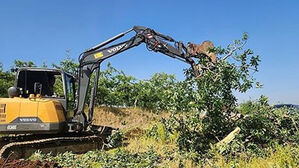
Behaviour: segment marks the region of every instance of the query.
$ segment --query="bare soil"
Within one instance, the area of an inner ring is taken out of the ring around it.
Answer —
[[[19,160],[14,160],[0,159],[0,167],[3,168],[57,168],[61,167],[56,163],[47,161],[37,161]]]
[[[109,126],[113,128],[118,128],[124,130],[126,130],[134,128],[146,128],[154,122],[161,120],[161,118],[168,118],[170,114],[166,112],[158,114],[138,108],[124,108],[104,107],[95,108],[94,116],[94,120],[93,123],[97,125]]]

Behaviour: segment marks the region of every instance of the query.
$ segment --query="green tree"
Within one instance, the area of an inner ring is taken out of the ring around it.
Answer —
[[[116,106],[132,106],[134,97],[133,95],[135,86],[136,79],[134,77],[127,75],[122,71],[120,71],[112,67],[110,63],[107,64],[107,69],[101,71],[99,79],[98,86],[97,104],[101,105]]]
[[[0,97],[8,97],[7,90],[10,87],[14,85],[14,76],[11,72],[7,72],[3,71],[3,65],[4,64],[0,63],[0,85],[1,83],[0,88]]]
[[[164,122],[166,128],[172,132],[179,132],[178,144],[181,150],[190,151],[195,151],[201,154],[209,148],[209,143],[214,144],[226,136],[229,132],[233,130],[236,124],[233,122],[232,118],[237,112],[237,99],[234,95],[234,91],[245,92],[254,87],[256,82],[252,75],[253,73],[258,72],[259,56],[254,54],[251,49],[244,49],[248,36],[244,34],[242,40],[236,40],[225,48],[219,47],[211,50],[211,52],[217,53],[219,57],[216,65],[204,71],[203,75],[199,78],[195,78],[192,70],[190,69],[186,70],[186,82],[195,83],[196,86],[188,88],[194,91],[193,99],[193,106],[196,110],[190,112],[186,115],[178,116],[173,115],[170,119]],[[204,67],[209,67],[208,62],[200,56],[197,63]]]
[[[78,64],[79,63],[77,63],[72,59],[70,57],[70,50],[66,50],[66,58],[64,60],[60,61],[58,65],[53,63],[53,65],[52,63],[53,68],[60,69],[64,71],[68,72],[72,74],[75,74],[77,72]]]
[[[31,61],[25,62],[27,61],[15,60],[14,63],[15,64],[11,67],[14,68],[29,67],[36,67],[35,63]]]

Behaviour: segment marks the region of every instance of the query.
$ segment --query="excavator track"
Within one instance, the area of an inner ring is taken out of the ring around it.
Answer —
[[[105,129],[107,130],[100,133],[96,133],[92,132],[77,134],[67,134],[63,136],[55,135],[24,135],[5,137],[0,137],[0,158],[18,159],[30,157],[34,152],[38,150],[44,153],[51,153],[54,155],[68,151],[72,151],[74,153],[78,153],[78,154],[87,152],[91,150],[104,149],[104,142],[107,137],[111,134],[112,129]]]

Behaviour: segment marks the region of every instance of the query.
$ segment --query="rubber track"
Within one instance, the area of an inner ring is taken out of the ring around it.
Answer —
[[[45,139],[48,138],[57,137],[57,135],[47,134],[36,135],[32,134],[19,134],[21,135],[17,135],[11,136],[13,135],[8,136],[4,136],[0,137],[0,148],[1,148],[7,144],[15,142],[20,142],[36,140],[38,136],[40,140],[41,139]]]
[[[77,150],[76,147],[71,151],[74,153],[79,153],[86,152],[90,150],[100,149],[102,148],[104,143],[103,139],[104,138],[97,135],[90,135],[92,136],[78,137],[60,137],[44,139],[31,141],[20,142],[16,142],[10,143],[2,147],[0,151],[0,156],[1,158],[5,158],[10,157],[8,158],[18,159],[30,156],[33,152],[28,155],[29,154],[23,154],[28,151],[34,149],[33,151],[41,149],[46,148],[51,151],[55,151],[56,148],[63,146],[65,147],[70,146],[78,146]],[[82,150],[82,146],[79,150],[79,144],[84,145],[84,147]]]
[[[104,140],[111,134],[114,129],[110,127],[102,126],[96,128],[101,128],[96,131],[92,131],[80,133],[75,133],[53,134],[27,134],[11,136],[12,135],[0,137],[0,158],[5,158],[9,157],[11,159],[16,159],[25,158],[31,156],[35,151],[40,150],[43,152],[48,153],[50,152],[54,154],[61,153],[67,151],[71,151],[74,153],[82,153],[86,152],[90,150],[102,149],[104,144]]]

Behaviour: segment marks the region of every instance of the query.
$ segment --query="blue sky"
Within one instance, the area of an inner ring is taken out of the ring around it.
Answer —
[[[77,60],[78,55],[83,51],[135,25],[141,25],[153,28],[163,34],[167,34],[179,41],[200,43],[204,40],[211,40],[217,45],[225,46],[241,36],[243,32],[248,32],[250,37],[247,47],[252,49],[261,56],[260,72],[256,74],[256,78],[265,85],[263,89],[254,89],[245,94],[237,94],[240,102],[258,97],[262,94],[269,96],[272,103],[294,103],[299,104],[299,69],[297,65],[299,56],[299,1],[279,1],[261,0],[241,1],[237,0],[233,1],[212,0],[208,1],[179,1],[169,0],[161,1],[157,0],[145,1],[114,0],[106,1],[60,0],[42,1],[35,0],[17,1],[0,1],[0,60],[3,64],[5,69],[9,69],[15,59],[27,61],[31,60],[40,65],[44,62],[48,64],[55,63],[64,58],[66,49],[71,50],[71,58]],[[188,65],[160,54],[147,51],[144,44],[105,61],[111,62],[113,66],[124,71],[128,74],[133,75],[140,79],[148,78],[156,72],[163,72],[175,74],[179,79],[183,79],[182,69],[188,67]]]

